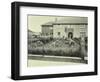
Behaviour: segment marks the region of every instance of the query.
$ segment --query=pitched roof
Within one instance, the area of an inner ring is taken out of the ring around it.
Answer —
[[[28,29],[29,36],[30,35],[40,35],[40,32],[34,32]]]
[[[44,24],[42,25],[51,25],[55,22],[48,22]]]
[[[48,22],[42,25],[48,25],[61,24],[87,24],[88,22],[88,18],[86,17],[66,17],[59,20],[53,21]]]
[[[60,20],[59,20],[55,23],[88,23],[88,18],[86,17],[68,17],[64,18]]]

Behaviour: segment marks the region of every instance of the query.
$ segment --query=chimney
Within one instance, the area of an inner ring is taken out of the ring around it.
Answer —
[[[57,22],[57,18],[55,18],[55,22]]]

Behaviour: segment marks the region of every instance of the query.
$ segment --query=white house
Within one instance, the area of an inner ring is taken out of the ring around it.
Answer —
[[[66,17],[63,19],[57,20],[57,19],[53,22],[49,22],[42,25],[41,24],[42,28],[42,36],[46,37],[59,38],[68,38],[69,34],[70,34],[74,37],[78,37],[76,38],[83,37],[87,37],[87,32],[88,22],[88,18],[86,17]]]

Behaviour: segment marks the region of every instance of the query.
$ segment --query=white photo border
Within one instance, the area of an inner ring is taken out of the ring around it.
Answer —
[[[94,51],[94,20],[95,20],[94,18],[95,14],[94,16],[95,12],[92,10],[85,10],[69,9],[61,9],[51,8],[47,9],[49,8],[35,7],[29,7],[21,6],[20,9],[20,67],[19,65],[20,69],[20,76],[34,75],[38,75],[53,74],[67,73],[71,73],[86,72],[94,72],[95,68],[94,70],[94,54],[95,56]],[[27,67],[27,49],[28,51],[27,46],[27,29],[28,31],[27,26],[27,16],[28,14],[43,15],[51,15],[66,16],[73,16],[88,17],[88,64],[80,65],[72,65],[62,66],[58,66],[42,67],[35,67],[31,68]]]

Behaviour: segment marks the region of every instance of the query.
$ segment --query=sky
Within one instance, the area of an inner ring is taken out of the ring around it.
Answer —
[[[39,16],[33,15],[29,15],[28,18],[28,29],[29,29],[34,32],[41,32],[41,25],[47,23],[48,22],[55,21],[56,17],[54,16]],[[59,19],[62,18],[61,16]]]

